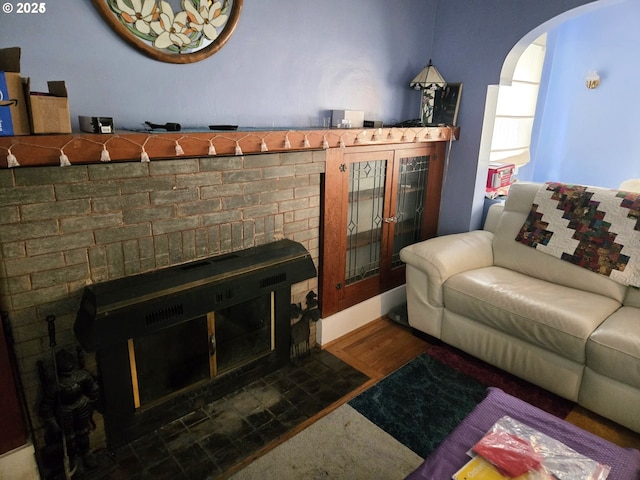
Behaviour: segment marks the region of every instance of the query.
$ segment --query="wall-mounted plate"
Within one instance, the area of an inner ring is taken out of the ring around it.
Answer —
[[[205,59],[219,50],[228,40],[236,27],[242,7],[242,0],[92,0],[94,5],[113,30],[131,45],[150,57],[159,61],[174,63],[192,63]]]

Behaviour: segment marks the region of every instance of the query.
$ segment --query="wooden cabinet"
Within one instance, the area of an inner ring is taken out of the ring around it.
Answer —
[[[407,245],[435,236],[437,230],[446,142],[435,141],[416,144],[397,144],[329,149],[327,153],[326,172],[324,176],[322,211],[322,252],[320,280],[320,305],[323,318],[399,285],[405,283],[405,269],[398,252]]]

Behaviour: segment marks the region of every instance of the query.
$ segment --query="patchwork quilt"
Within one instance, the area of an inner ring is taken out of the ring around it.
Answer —
[[[536,194],[531,210],[515,240],[543,252],[587,269],[609,277],[618,283],[640,287],[640,193],[552,182],[544,184]]]

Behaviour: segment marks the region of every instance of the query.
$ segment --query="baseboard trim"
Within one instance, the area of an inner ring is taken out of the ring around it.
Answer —
[[[317,324],[316,339],[320,346],[325,346],[329,343],[385,315],[393,308],[406,302],[406,290],[405,285],[402,285],[344,310],[328,317],[320,319]]]
[[[5,478],[15,480],[35,480],[40,478],[35,455],[35,450],[33,444],[29,443],[25,445],[8,452],[0,456],[0,478]]]

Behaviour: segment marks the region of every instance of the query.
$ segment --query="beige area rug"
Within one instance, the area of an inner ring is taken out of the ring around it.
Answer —
[[[423,462],[422,458],[371,422],[346,403],[229,478],[233,480],[298,479],[316,479],[383,480],[403,479]]]

